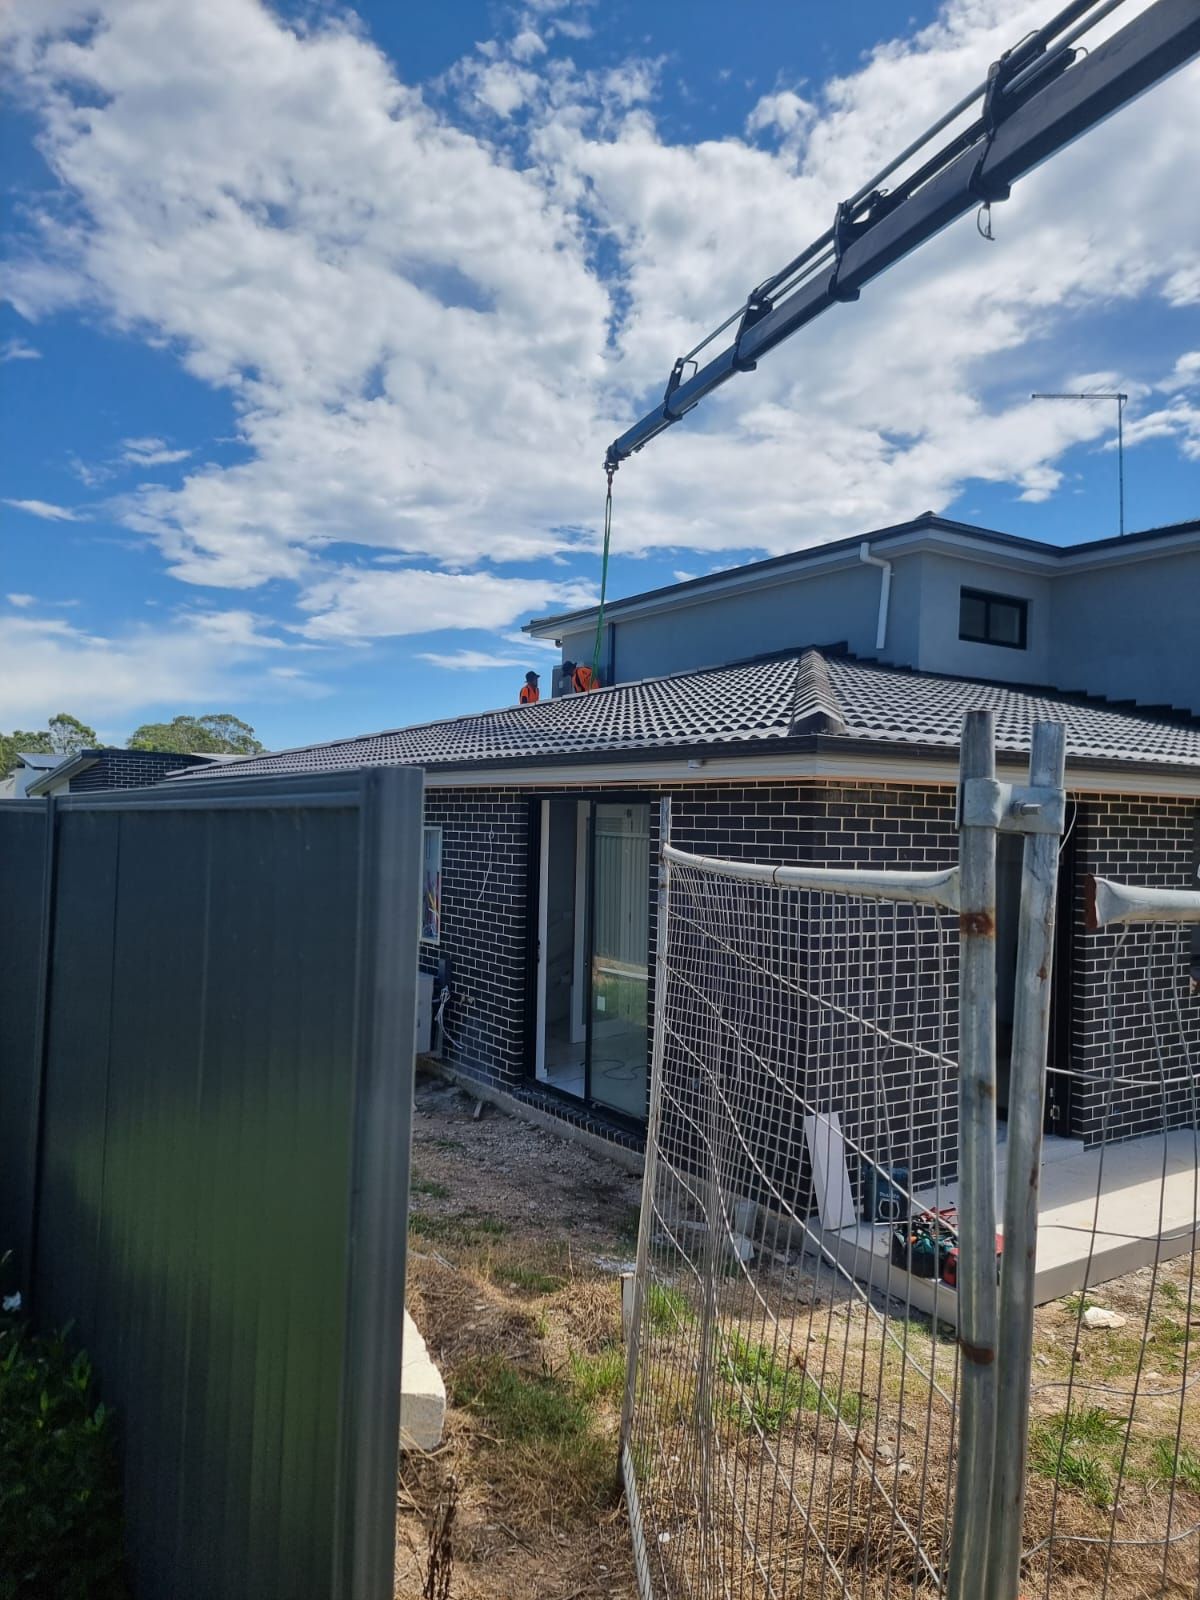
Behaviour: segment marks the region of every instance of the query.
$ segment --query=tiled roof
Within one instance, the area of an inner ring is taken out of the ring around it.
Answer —
[[[958,747],[963,715],[967,710],[989,707],[993,710],[997,750],[1027,752],[1033,723],[1038,720],[1056,720],[1065,723],[1067,758],[1126,760],[1139,763],[1200,767],[1200,720],[1118,706],[1099,700],[892,669],[832,656],[826,664],[850,736],[891,742]]]
[[[492,764],[539,763],[676,749],[764,747],[817,733],[853,743],[957,747],[963,714],[969,708],[992,707],[1000,751],[1026,751],[1034,720],[1059,719],[1066,725],[1068,758],[1200,769],[1200,720],[1113,706],[1098,700],[918,673],[811,650],[765,660],[622,685],[613,688],[245,759],[220,770],[220,777],[342,770],[379,765],[482,767]],[[204,769],[196,769],[179,781],[203,781]]]

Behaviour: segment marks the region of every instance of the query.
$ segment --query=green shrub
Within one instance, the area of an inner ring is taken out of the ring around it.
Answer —
[[[71,1349],[67,1333],[38,1335],[13,1316],[0,1315],[0,1600],[20,1600],[32,1596],[53,1596],[57,1600],[125,1600],[119,1482],[112,1413],[95,1397],[91,1365],[85,1353]]]

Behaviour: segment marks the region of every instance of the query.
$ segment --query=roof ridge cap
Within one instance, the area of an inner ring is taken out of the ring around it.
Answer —
[[[846,724],[837,692],[833,684],[825,657],[814,648],[801,653],[796,662],[796,674],[789,730],[790,734],[824,732],[838,734],[846,732]]]

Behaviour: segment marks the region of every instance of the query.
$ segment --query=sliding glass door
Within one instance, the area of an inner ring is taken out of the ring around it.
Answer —
[[[590,1092],[592,1100],[640,1119],[646,1112],[649,867],[649,805],[595,802],[592,822],[593,898],[590,974]]]
[[[646,803],[565,799],[542,801],[538,969],[537,1077],[560,1091],[640,1119],[646,1111],[648,1020],[649,807]]]

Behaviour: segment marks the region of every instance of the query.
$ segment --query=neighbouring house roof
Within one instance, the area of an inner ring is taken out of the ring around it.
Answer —
[[[1069,761],[1200,771],[1200,719],[1118,706],[1099,700],[922,673],[865,662],[831,650],[806,650],[766,659],[621,685],[606,689],[245,759],[236,766],[235,777],[332,771],[383,765],[420,765],[433,771],[608,761],[648,752],[690,755],[786,752],[819,742],[846,748],[907,747],[915,753],[956,749],[965,710],[992,707],[999,751],[1026,752],[1035,719],[1061,720],[1065,725]],[[178,778],[198,782],[206,775],[199,769]]]
[[[68,756],[51,756],[38,759],[47,769],[27,786],[27,795],[38,798],[57,790],[62,784],[71,782],[99,764],[137,766],[150,766],[158,769],[158,776],[149,780],[154,782],[173,774],[176,769],[226,762],[237,758],[209,755],[185,755],[172,752],[131,750],[119,747],[102,747],[80,751]],[[122,774],[111,787],[130,787],[130,778]],[[134,781],[145,781],[140,774]],[[98,787],[108,787],[102,780]]]
[[[21,765],[34,770],[51,770],[61,762],[63,758],[61,755],[52,753],[29,753],[19,752],[16,761]]]
[[[1110,537],[1056,545],[945,518],[928,511],[908,521],[745,564],[608,602],[604,614],[610,620],[649,614],[716,595],[752,590],[808,570],[855,563],[863,543],[896,556],[926,548],[987,554],[1035,571],[1053,572],[1122,563],[1200,546],[1200,519]],[[524,631],[539,639],[557,638],[595,624],[596,607],[586,607],[576,611],[537,618],[524,625]]]

